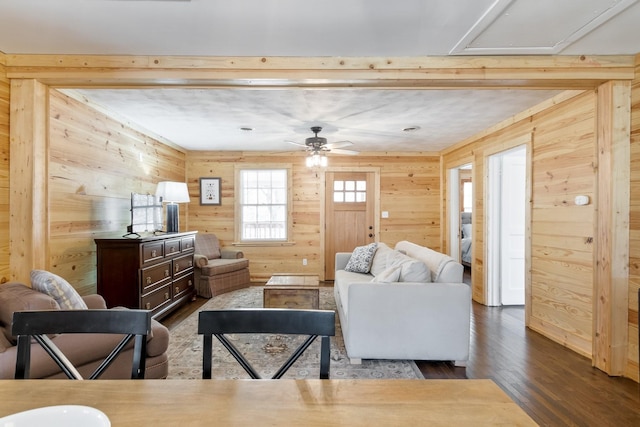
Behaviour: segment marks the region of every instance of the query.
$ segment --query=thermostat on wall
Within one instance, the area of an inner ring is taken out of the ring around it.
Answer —
[[[580,195],[575,197],[575,204],[579,206],[588,205],[589,203],[589,197],[584,195]]]

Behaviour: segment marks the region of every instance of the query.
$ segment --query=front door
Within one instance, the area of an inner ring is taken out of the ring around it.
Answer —
[[[375,241],[374,226],[374,172],[326,172],[325,205],[325,280],[334,280],[335,254],[339,252],[350,252],[357,246],[361,246]]]

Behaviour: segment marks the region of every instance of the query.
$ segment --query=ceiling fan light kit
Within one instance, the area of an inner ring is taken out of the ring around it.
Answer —
[[[326,155],[321,155],[320,153],[316,152],[312,152],[306,159],[306,166],[309,167],[327,167],[328,163],[328,159],[327,159]]]
[[[353,150],[345,150],[341,148],[352,145],[354,144],[349,141],[341,141],[334,143],[327,143],[327,139],[323,137],[319,137],[318,133],[322,131],[322,127],[318,126],[314,126],[309,129],[316,135],[306,138],[304,144],[292,141],[285,141],[293,144],[305,148],[308,153],[306,160],[306,167],[326,167],[328,164],[326,153],[332,151],[336,154],[343,154],[354,155],[359,153]]]

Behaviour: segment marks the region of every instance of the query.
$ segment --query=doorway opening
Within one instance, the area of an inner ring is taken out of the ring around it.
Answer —
[[[450,198],[448,211],[450,215],[449,222],[450,226],[449,231],[449,255],[464,266],[465,270],[465,282],[471,284],[471,275],[473,259],[472,251],[473,245],[472,221],[473,217],[473,195],[472,164],[469,163],[449,170],[449,177],[448,181]]]

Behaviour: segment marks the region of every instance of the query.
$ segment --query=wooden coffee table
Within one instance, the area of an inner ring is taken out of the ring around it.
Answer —
[[[263,307],[268,308],[316,309],[319,309],[319,277],[315,275],[277,274],[271,277],[264,287],[263,296]]]

